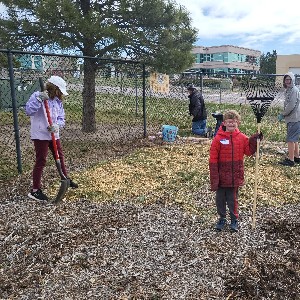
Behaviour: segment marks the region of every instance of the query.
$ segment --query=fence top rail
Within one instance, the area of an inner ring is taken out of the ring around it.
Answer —
[[[7,49],[0,49],[0,52],[16,54],[26,54],[35,55],[52,56],[67,57],[78,58],[95,59],[93,60],[105,61],[122,63],[127,64],[125,63],[138,64],[142,64],[142,62],[138,61],[131,60],[127,59],[123,59],[105,58],[100,58],[87,56],[75,55],[68,54],[50,53],[45,53],[30,51],[15,50]]]
[[[185,71],[180,74],[187,75],[212,75],[219,76],[223,75],[228,76],[240,76],[251,77],[249,76],[261,77],[266,76],[264,77],[271,76],[269,77],[282,76],[286,75],[284,74],[275,74],[257,73],[238,73],[220,72],[216,73],[212,72],[192,71]],[[300,76],[300,75],[296,74],[294,75],[296,76]]]

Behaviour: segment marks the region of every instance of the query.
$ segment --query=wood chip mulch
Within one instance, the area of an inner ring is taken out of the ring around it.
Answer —
[[[240,228],[239,233],[231,233],[228,228],[222,232],[213,231],[215,219],[208,223],[203,221],[200,217],[187,212],[175,204],[152,203],[148,205],[126,202],[94,203],[88,199],[64,202],[57,206],[50,204],[41,204],[19,196],[11,200],[0,200],[0,299],[246,299],[300,299],[300,226],[299,222],[300,204],[292,204],[274,208],[258,208],[256,229],[251,229],[251,214],[241,211]]]

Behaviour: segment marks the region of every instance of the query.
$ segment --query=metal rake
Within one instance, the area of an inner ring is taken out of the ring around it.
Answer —
[[[261,131],[261,121],[263,117],[267,112],[272,102],[282,87],[277,83],[272,80],[268,80],[268,78],[260,79],[255,78],[250,80],[242,86],[245,93],[247,99],[256,117],[257,121],[257,131],[259,135]],[[255,171],[255,176],[254,199],[253,203],[252,224],[252,228],[255,229],[256,225],[256,211],[258,176],[259,148],[260,150],[260,140],[258,137],[257,142],[256,156]]]

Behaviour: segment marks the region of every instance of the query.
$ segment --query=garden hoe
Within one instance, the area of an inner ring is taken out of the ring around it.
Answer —
[[[61,184],[58,192],[55,198],[55,199],[51,202],[55,204],[61,202],[64,197],[68,189],[69,185],[70,185],[69,180],[63,172],[61,166],[61,164],[57,147],[55,136],[55,135],[52,131],[51,135],[54,152],[55,160],[57,169],[61,178]],[[49,109],[48,100],[44,100],[44,107],[43,107],[47,121],[49,126],[52,126],[52,122]],[[40,79],[39,77],[40,86],[42,91],[44,91],[44,84],[41,77]]]

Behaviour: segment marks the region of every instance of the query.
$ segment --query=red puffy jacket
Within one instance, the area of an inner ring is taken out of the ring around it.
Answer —
[[[210,149],[209,167],[210,171],[210,176],[211,190],[215,191],[220,187],[238,187],[244,185],[244,155],[251,156],[256,152],[257,142],[257,133],[249,138],[238,129],[233,132],[226,132],[221,125],[216,135],[213,140]]]

